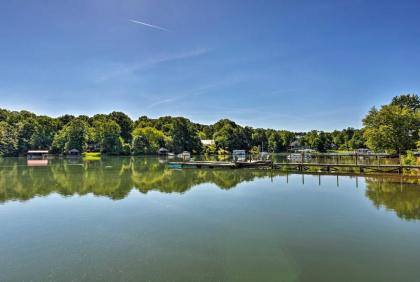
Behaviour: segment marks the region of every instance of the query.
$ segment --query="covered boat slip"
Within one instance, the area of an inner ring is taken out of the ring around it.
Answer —
[[[34,159],[37,160],[47,159],[49,151],[47,150],[29,150],[26,155],[27,155],[27,159],[30,160]]]

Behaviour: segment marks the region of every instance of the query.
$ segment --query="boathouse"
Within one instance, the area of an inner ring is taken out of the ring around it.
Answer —
[[[78,156],[80,155],[80,151],[76,149],[72,149],[68,151],[68,155],[73,156]]]
[[[48,155],[49,151],[47,150],[30,150],[28,151],[27,152],[27,158],[28,160],[37,159],[46,159]]]
[[[157,155],[168,155],[169,151],[168,149],[162,147],[162,148],[159,149],[157,153],[159,154]]]

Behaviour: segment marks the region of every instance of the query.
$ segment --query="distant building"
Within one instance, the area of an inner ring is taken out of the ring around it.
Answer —
[[[232,152],[232,156],[233,160],[238,161],[242,161],[246,159],[246,151],[244,150],[233,150]]]
[[[356,150],[355,153],[362,155],[368,155],[373,153],[368,149],[364,148],[360,148]]]
[[[296,140],[292,142],[291,142],[288,147],[289,150],[292,151],[296,151],[304,148],[303,147],[301,144],[300,140]]]
[[[211,139],[207,139],[205,140],[201,140],[202,145],[210,146],[211,145],[215,145],[215,141]]]

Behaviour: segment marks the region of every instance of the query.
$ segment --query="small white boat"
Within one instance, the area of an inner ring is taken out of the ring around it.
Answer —
[[[187,151],[185,151],[177,155],[178,158],[181,158],[185,160],[185,159],[189,159],[191,158],[191,154]]]
[[[307,161],[311,159],[311,156],[309,155],[303,154],[303,155],[299,153],[292,153],[287,156],[287,160],[292,161],[302,161],[302,157],[304,161]]]

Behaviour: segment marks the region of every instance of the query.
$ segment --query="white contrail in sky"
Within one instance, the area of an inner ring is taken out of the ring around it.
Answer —
[[[150,24],[135,20],[131,19],[129,19],[130,22],[143,25],[148,27],[164,31],[169,31],[168,29],[158,26]]]

